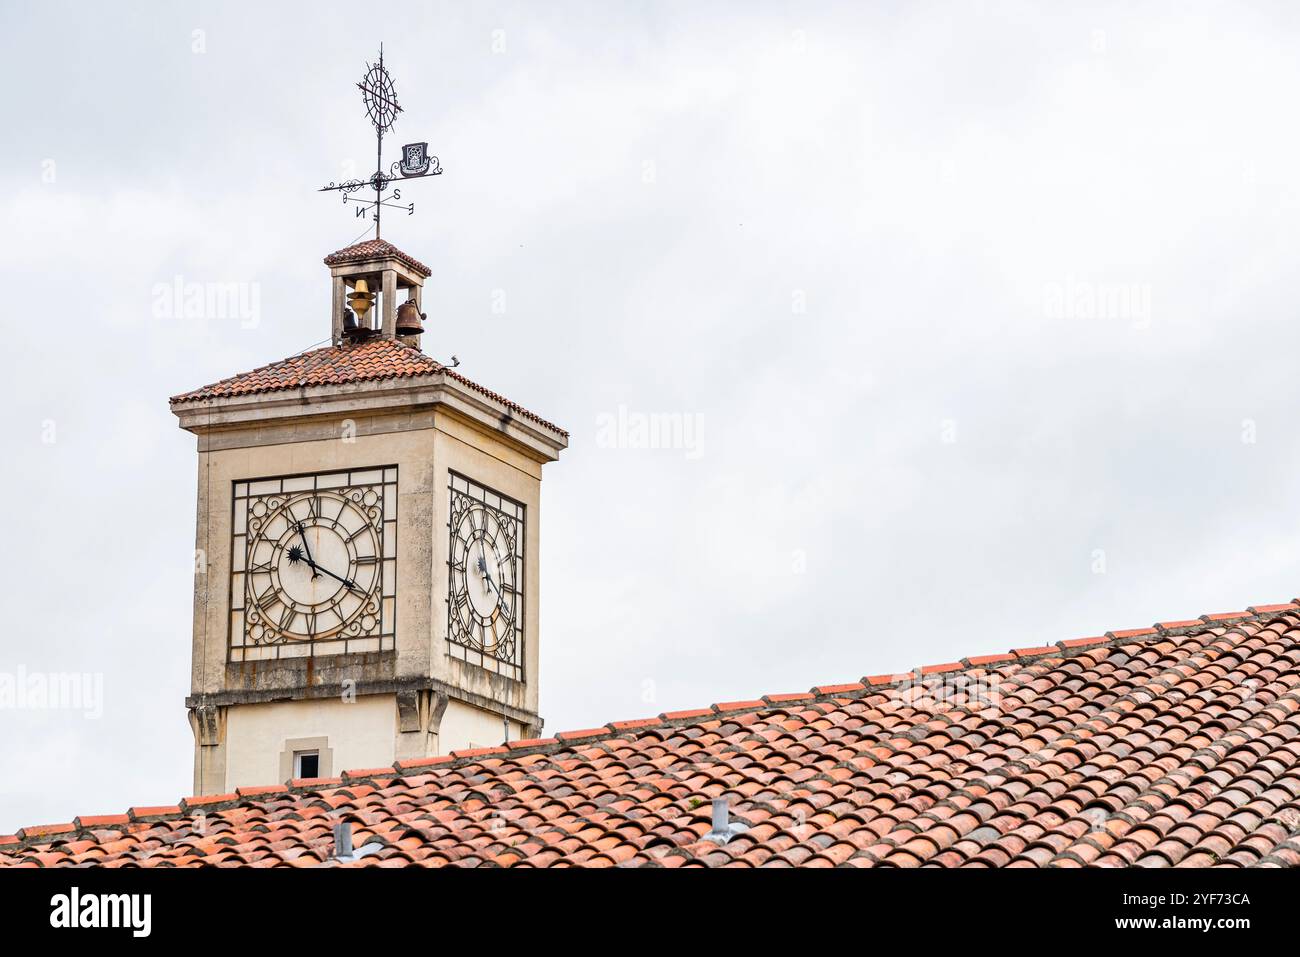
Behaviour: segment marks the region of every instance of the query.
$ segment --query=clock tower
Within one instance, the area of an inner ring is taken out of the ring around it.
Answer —
[[[420,306],[427,266],[378,237],[327,255],[331,285],[330,344],[171,398],[171,409],[198,444],[197,522],[191,693],[186,702],[194,737],[194,794],[210,794],[294,779],[314,778],[539,735],[538,688],[540,486],[543,465],[557,460],[568,433],[420,351],[425,319]]]

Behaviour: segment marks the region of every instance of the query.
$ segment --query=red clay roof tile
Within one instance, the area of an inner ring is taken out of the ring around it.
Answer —
[[[20,829],[17,833],[20,838],[24,839],[49,837],[60,834],[76,832],[77,828],[72,822],[31,826]]]
[[[74,822],[79,829],[83,829],[124,824],[129,823],[131,819],[128,814],[119,814],[115,815],[83,816],[77,817]]]
[[[716,703],[712,705],[712,709],[717,712],[726,712],[748,710],[758,708],[765,706],[765,702],[759,698],[754,700]]]
[[[876,686],[892,684],[902,681],[908,681],[915,677],[914,673],[908,672],[904,673],[896,673],[872,675],[864,678],[862,684],[869,686]]]
[[[226,794],[191,796],[182,799],[180,803],[182,809],[193,807],[201,807],[216,804],[235,802],[239,800],[239,795],[235,793],[226,793]]]
[[[1057,644],[1064,649],[1071,649],[1081,647],[1085,647],[1106,642],[1107,638],[1103,635],[1083,638],[1063,640]]]
[[[198,401],[277,392],[305,388],[442,375],[499,403],[511,412],[567,437],[567,432],[508,399],[472,381],[417,349],[391,338],[377,337],[354,343],[350,342],[304,352],[172,397],[170,403],[175,407]]]
[[[264,786],[248,787],[241,787],[236,789],[236,792],[240,798],[278,793],[288,791],[285,785],[265,785]]]
[[[815,694],[819,696],[832,696],[859,692],[865,690],[865,685],[860,682],[852,683],[818,686],[812,689]]]
[[[662,722],[657,718],[652,717],[647,718],[610,722],[605,726],[614,731],[630,730],[654,725],[658,725]]]
[[[293,779],[289,781],[289,786],[294,789],[315,788],[326,788],[340,785],[343,783],[341,777],[333,777],[331,778],[307,778]]]
[[[1142,628],[1108,632],[1107,636],[1109,640],[1126,639],[1155,634],[1157,633],[1156,628],[1152,627]]]
[[[461,759],[479,757],[497,754],[503,754],[507,752],[506,748],[502,746],[495,746],[491,747],[484,747],[452,751],[450,756],[456,759]]]
[[[1015,659],[1015,655],[1008,653],[1001,653],[971,657],[963,659],[968,667],[979,667],[991,664],[1004,663]]]
[[[385,240],[379,239],[369,239],[341,249],[326,256],[323,261],[325,265],[334,266],[385,258],[394,258],[404,263],[424,278],[431,276],[431,270],[421,262]]]
[[[1300,705],[1294,680],[1300,636],[1300,608],[1287,604],[1221,628],[1204,622],[1174,640],[1152,629],[1117,634],[1125,654],[1094,651],[1095,637],[1032,650],[1029,658],[996,655],[963,661],[985,677],[960,696],[902,694],[894,685],[914,675],[889,675],[887,683],[821,686],[817,692],[718,705],[727,715],[702,708],[441,757],[319,779],[213,796],[24,830],[0,841],[0,866],[316,866],[327,861],[333,822],[343,816],[359,824],[354,840],[380,842],[385,850],[346,866],[1013,866],[1298,866],[1300,847],[1292,837],[1300,792]],[[709,798],[722,795],[750,829],[723,848],[700,839],[709,829]],[[923,674],[951,674],[952,663],[920,669]],[[1247,673],[1257,683],[1246,696],[1239,686]],[[949,679],[917,684],[920,693]]]
[[[1154,627],[1158,630],[1173,630],[1200,626],[1204,624],[1200,619],[1191,619],[1189,620],[1163,622],[1157,623]]]
[[[710,709],[705,708],[662,713],[660,717],[665,721],[671,721],[714,716],[714,712]]]
[[[1297,604],[1295,601],[1287,603],[1253,606],[1248,609],[1252,615],[1270,614],[1287,611],[1298,611]]]
[[[445,755],[421,758],[398,760],[395,764],[396,768],[404,770],[423,768],[448,763],[454,760],[453,755]]]
[[[603,727],[598,728],[559,732],[555,737],[562,742],[576,741],[585,739],[605,736],[609,733],[609,729]]]
[[[952,662],[948,663],[929,665],[921,667],[921,674],[926,675],[950,672],[955,671],[962,670],[963,666],[960,662]]]

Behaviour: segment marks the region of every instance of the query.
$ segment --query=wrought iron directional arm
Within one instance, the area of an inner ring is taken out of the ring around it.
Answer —
[[[341,190],[350,193],[367,185],[367,181],[359,180],[351,180],[336,184],[332,182],[326,186],[319,189],[318,191],[324,191]]]

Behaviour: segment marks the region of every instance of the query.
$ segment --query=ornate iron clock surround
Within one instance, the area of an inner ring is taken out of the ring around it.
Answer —
[[[447,638],[450,655],[511,679],[523,682],[525,661],[526,505],[458,473],[449,472]],[[494,603],[489,607],[486,596],[493,596]]]
[[[230,612],[228,659],[233,662],[393,650],[396,622],[397,466],[383,466],[237,481],[233,483],[231,537]],[[333,547],[329,555],[311,554],[310,539],[321,543],[323,535]]]

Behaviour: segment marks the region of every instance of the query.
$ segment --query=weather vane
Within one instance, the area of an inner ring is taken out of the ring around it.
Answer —
[[[395,182],[442,174],[438,158],[427,153],[427,142],[408,143],[402,147],[402,158],[385,170],[383,162],[383,137],[390,130],[402,109],[397,100],[393,82],[383,63],[382,43],[377,64],[368,64],[363,80],[357,84],[370,120],[376,131],[377,147],[377,169],[369,179],[351,179],[337,184],[332,182],[319,191],[340,191],[343,195],[343,202],[355,204],[357,219],[371,212],[375,225],[375,239],[380,238],[381,213],[384,207],[405,209],[409,215],[414,213],[414,202],[403,204],[400,187],[384,195]],[[374,200],[353,197],[354,193],[368,186],[374,190]]]

